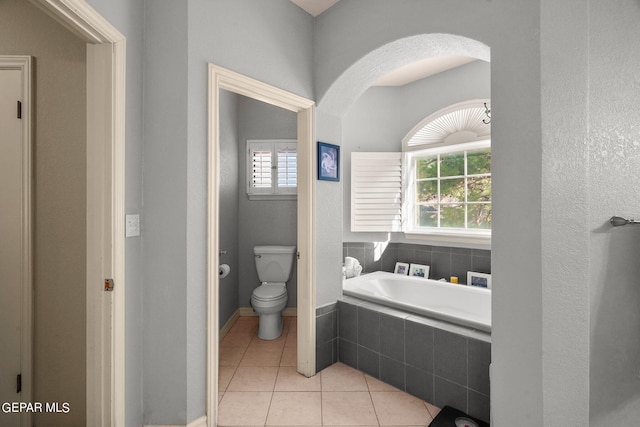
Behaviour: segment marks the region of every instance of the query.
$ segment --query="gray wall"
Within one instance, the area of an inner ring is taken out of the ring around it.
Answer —
[[[84,261],[86,249],[86,67],[85,44],[29,2],[18,0],[0,1],[0,55],[31,55],[33,59],[33,150],[32,154],[33,178],[33,308],[34,312],[33,337],[33,401],[48,402],[70,402],[70,414],[34,413],[33,422],[42,425],[62,424],[72,426],[84,426],[86,422],[86,270]]]
[[[351,209],[351,152],[402,152],[402,140],[415,125],[431,114],[453,104],[469,100],[490,98],[490,64],[479,60],[400,87],[371,87],[357,99],[343,119],[342,167],[343,195],[343,240],[348,242],[377,241],[388,241],[390,233],[352,233],[350,221]],[[410,241],[401,233],[391,233],[391,241]],[[424,244],[435,244],[425,240]]]
[[[241,189],[238,171],[240,145],[238,138],[238,95],[222,90],[220,94],[219,106],[220,116],[220,194],[219,244],[221,251],[228,252],[219,256],[220,263],[227,263],[231,269],[229,275],[219,281],[219,324],[221,328],[239,307],[239,280],[240,272],[238,259],[240,255],[238,234],[239,230],[239,199]]]
[[[241,226],[238,233],[239,247],[239,262],[242,267],[239,274],[239,298],[238,303],[240,307],[248,307],[253,290],[260,284],[255,266],[253,247],[257,245],[297,245],[297,200],[249,200],[246,191],[246,164],[247,158],[246,141],[253,139],[297,139],[297,114],[292,112],[241,96],[239,96],[238,109],[239,130],[237,143],[240,153],[238,161],[239,189],[239,213]],[[288,296],[287,307],[297,307],[297,279],[295,263],[291,278],[287,285]]]
[[[585,280],[575,283],[576,292],[581,294],[581,309],[590,312],[589,336],[580,339],[590,340],[590,399],[591,427],[631,424],[640,417],[640,382],[637,375],[640,362],[640,266],[637,261],[637,255],[640,251],[640,230],[630,227],[614,229],[608,227],[606,221],[612,214],[637,218],[640,212],[640,199],[637,192],[640,187],[640,149],[638,133],[638,120],[640,109],[638,102],[640,58],[637,54],[640,29],[637,24],[640,18],[640,6],[637,1],[625,0],[610,5],[591,0],[589,15],[583,10],[582,15],[588,17],[589,76],[582,76],[579,88],[571,93],[581,93],[581,112],[572,116],[574,127],[580,131],[566,151],[574,147],[579,149],[580,162],[579,175],[573,180],[581,180],[581,186],[589,185],[585,196],[580,199],[581,205],[577,214],[584,215],[584,220],[580,221],[581,244],[588,237],[588,245],[579,245],[579,251],[569,261],[580,259],[580,267],[584,267],[588,274],[590,293],[584,288]],[[567,181],[565,189],[567,196],[576,193]],[[583,50],[575,61],[584,62]],[[565,84],[571,81],[568,66]],[[585,87],[589,87],[588,100],[584,98]],[[559,130],[557,137],[570,137]],[[586,37],[580,37],[580,44],[586,44]],[[589,119],[589,128],[584,125],[585,116]],[[563,224],[572,224],[567,217]],[[586,36],[584,29],[579,35]]]

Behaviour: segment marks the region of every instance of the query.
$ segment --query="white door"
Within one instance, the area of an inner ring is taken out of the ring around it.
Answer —
[[[22,311],[23,273],[23,221],[28,219],[23,217],[23,133],[21,120],[18,116],[18,101],[22,101],[22,72],[18,70],[0,69],[0,403],[20,401],[22,396],[18,389],[18,376],[21,372]],[[7,413],[4,406],[0,411],[0,426],[20,426],[20,413]]]

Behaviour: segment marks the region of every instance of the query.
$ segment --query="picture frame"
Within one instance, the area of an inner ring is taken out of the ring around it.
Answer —
[[[482,273],[469,271],[467,274],[467,286],[473,286],[487,289],[491,289],[491,274]]]
[[[409,265],[408,263],[396,262],[394,272],[396,274],[407,275],[409,272]]]
[[[318,180],[322,180],[340,182],[340,146],[319,141],[318,142]]]
[[[428,279],[429,275],[430,266],[426,265],[417,264],[411,263],[413,264],[410,264],[409,276],[416,277],[425,278],[423,279]]]

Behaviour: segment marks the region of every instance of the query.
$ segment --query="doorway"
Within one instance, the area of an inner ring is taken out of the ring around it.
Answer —
[[[33,314],[32,267],[31,153],[31,58],[27,56],[2,56],[0,60],[0,132],[2,139],[0,146],[0,228],[0,312],[0,324],[4,325],[1,337],[0,370],[2,377],[0,384],[0,402],[30,402],[32,398],[32,318]],[[32,415],[25,413],[4,413],[3,422],[10,426],[30,425]]]
[[[220,138],[219,105],[220,93],[222,89],[297,113],[298,169],[297,173],[298,185],[297,208],[297,294],[298,300],[297,371],[307,377],[315,375],[315,231],[314,222],[315,181],[312,176],[314,163],[316,158],[313,150],[315,105],[312,101],[215,65],[209,63],[209,107],[208,212],[207,325],[207,421],[209,426],[217,425],[219,345],[219,323],[218,306],[219,284],[219,224],[220,208],[219,203],[220,181]]]

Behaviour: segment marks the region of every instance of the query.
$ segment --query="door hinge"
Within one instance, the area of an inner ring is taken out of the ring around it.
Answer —
[[[297,258],[299,261],[300,257],[300,253],[298,250],[297,254]]]
[[[21,393],[22,385],[22,381],[21,374],[18,374],[17,377],[17,393]]]
[[[22,118],[22,105],[21,101],[17,101],[17,118],[20,119]]]
[[[113,291],[114,287],[114,283],[113,279],[105,279],[104,284],[104,291]]]

